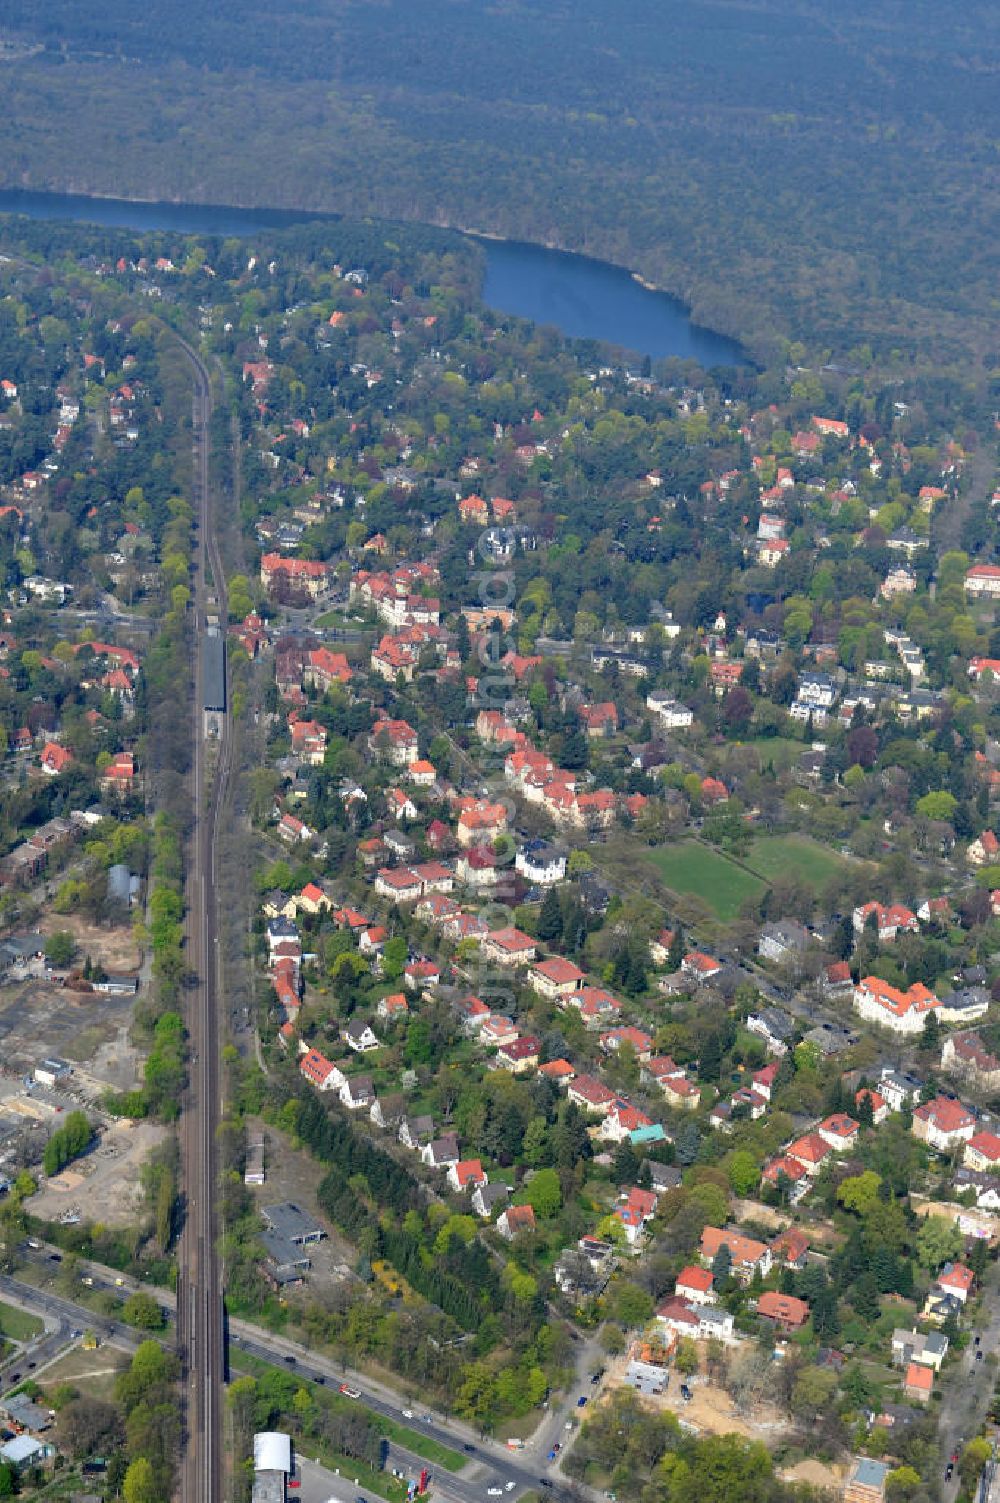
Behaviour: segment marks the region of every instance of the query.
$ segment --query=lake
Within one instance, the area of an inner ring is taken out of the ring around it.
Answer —
[[[737,342],[694,324],[685,306],[671,296],[642,287],[626,270],[599,261],[530,244],[476,237],[487,258],[482,299],[496,310],[556,327],[570,337],[602,340],[652,358],[677,357],[696,360],[705,366],[741,363],[746,357]],[[0,190],[0,213],[22,214],[32,218],[84,222],[135,229],[221,236],[245,236],[319,217],[303,212],[159,202],[144,202],[8,189]]]

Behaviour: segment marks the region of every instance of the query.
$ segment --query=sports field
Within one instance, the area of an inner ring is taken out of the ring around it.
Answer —
[[[782,877],[790,877],[805,882],[818,891],[828,882],[844,870],[845,859],[834,851],[812,840],[808,836],[789,835],[785,836],[764,836],[754,841],[746,858],[746,864],[769,881]]]
[[[647,859],[653,863],[663,883],[676,894],[693,896],[703,901],[723,923],[736,918],[746,900],[760,898],[770,883],[782,876],[807,885],[818,892],[844,868],[844,857],[802,835],[782,836],[764,836],[754,841],[744,861],[737,863],[721,852],[694,841],[685,841],[648,852]]]
[[[745,900],[761,897],[768,885],[765,881],[737,865],[726,856],[698,843],[688,841],[650,851],[647,858],[654,864],[663,882],[675,893],[692,895],[704,901],[724,923],[737,917]]]

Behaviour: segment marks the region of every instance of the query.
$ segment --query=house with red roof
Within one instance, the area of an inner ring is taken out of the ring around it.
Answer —
[[[722,1246],[727,1246],[730,1256],[732,1273],[744,1283],[749,1282],[756,1272],[765,1278],[772,1268],[772,1254],[767,1245],[734,1230],[706,1227],[702,1233],[699,1250],[701,1261],[706,1267],[711,1268]]]
[[[975,1276],[972,1270],[962,1263],[950,1261],[943,1265],[936,1278],[935,1283],[938,1289],[944,1294],[952,1296],[964,1305],[970,1296],[975,1280]]]
[[[975,1133],[976,1118],[972,1112],[956,1099],[939,1095],[931,1101],[921,1104],[914,1109],[912,1131],[914,1136],[939,1152],[945,1153],[962,1143],[968,1143]]]
[[[518,1075],[534,1071],[538,1065],[541,1042],[539,1038],[533,1035],[523,1035],[510,1043],[501,1045],[497,1052],[495,1059],[496,1065]]]
[[[873,921],[879,941],[883,943],[891,942],[901,932],[919,933],[919,925],[917,917],[909,908],[901,904],[884,905],[876,901],[872,900],[855,908],[851,917],[855,934],[863,934],[870,921]]]
[[[926,1014],[940,1007],[940,999],[921,982],[914,982],[905,992],[876,976],[870,975],[860,980],[853,990],[853,1008],[865,1020],[899,1033],[912,1034],[922,1031]]]
[[[723,968],[722,963],[716,959],[702,952],[692,951],[685,955],[681,965],[681,971],[685,974],[700,981],[706,981],[719,974]]]
[[[511,967],[526,966],[536,958],[536,943],[530,936],[512,926],[497,930],[489,932],[484,938],[482,947],[484,955],[498,964]]]
[[[593,1075],[583,1074],[577,1075],[568,1088],[568,1099],[586,1113],[603,1114],[612,1106],[616,1098],[613,1092]]]
[[[636,1187],[632,1187],[620,1196],[620,1202],[613,1211],[613,1218],[624,1228],[627,1244],[632,1248],[636,1248],[642,1240],[645,1228],[655,1215],[658,1198],[654,1192]]]
[[[679,1274],[675,1283],[675,1296],[696,1305],[705,1305],[715,1303],[714,1280],[710,1269],[697,1265],[688,1265]]]
[[[606,1054],[616,1053],[625,1045],[630,1046],[640,1061],[646,1061],[651,1057],[653,1041],[650,1035],[632,1025],[623,1025],[610,1030],[600,1035],[600,1046]]]
[[[477,1187],[488,1183],[488,1178],[479,1159],[461,1160],[448,1169],[447,1177],[450,1187],[457,1192],[467,1192]]]
[[[809,1306],[805,1301],[794,1296],[774,1291],[767,1291],[758,1298],[756,1314],[760,1317],[773,1323],[786,1333],[802,1329],[809,1317]]]
[[[836,1152],[850,1151],[857,1140],[860,1124],[845,1113],[833,1113],[821,1122],[816,1130],[821,1138]]]
[[[966,850],[966,859],[970,865],[977,867],[996,864],[1000,857],[1000,842],[992,830],[986,829],[973,841],[969,845]]]
[[[974,597],[990,597],[1000,595],[1000,567],[990,564],[975,564],[966,572],[964,584],[966,595]]]
[[[68,749],[55,742],[49,741],[45,745],[40,756],[40,765],[43,771],[51,776],[56,776],[65,771],[74,761],[72,754]]]
[[[797,1159],[784,1154],[772,1159],[766,1163],[762,1172],[762,1178],[765,1183],[777,1187],[785,1181],[792,1185],[799,1183],[807,1174],[805,1166]]]
[[[1000,1172],[1000,1135],[984,1130],[974,1134],[967,1142],[963,1154],[963,1165],[976,1171],[995,1174]]]
[[[572,962],[557,956],[536,963],[530,967],[527,977],[528,986],[550,1000],[565,999],[582,988],[586,979],[584,972]]]
[[[806,1263],[809,1244],[809,1239],[799,1227],[789,1227],[772,1240],[770,1246],[775,1262],[791,1269],[801,1269]]]
[[[303,1077],[319,1091],[340,1090],[345,1078],[337,1065],[329,1060],[317,1049],[311,1048],[299,1059],[299,1070]]]
[[[872,1111],[872,1126],[879,1126],[889,1114],[890,1109],[887,1101],[878,1091],[867,1088],[857,1090],[855,1097],[855,1103],[856,1109],[860,1108],[863,1100],[867,1099],[870,1103]]]
[[[904,1395],[909,1399],[922,1403],[927,1403],[930,1399],[933,1388],[934,1372],[932,1368],[912,1360],[907,1366],[904,1382]]]
[[[533,1208],[529,1205],[521,1205],[506,1207],[495,1223],[497,1232],[507,1241],[513,1241],[516,1236],[522,1233],[529,1233],[535,1230],[536,1220]]]
[[[815,1131],[797,1139],[790,1144],[785,1151],[785,1155],[801,1164],[807,1174],[814,1175],[818,1172],[832,1151],[829,1144]]]

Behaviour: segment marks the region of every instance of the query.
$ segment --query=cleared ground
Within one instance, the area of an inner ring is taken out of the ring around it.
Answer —
[[[693,896],[703,901],[724,923],[736,919],[746,901],[760,898],[768,885],[763,879],[744,869],[721,853],[693,841],[684,841],[675,845],[665,846],[646,853],[646,860],[652,863],[664,884],[676,894]]]
[[[76,1346],[46,1369],[42,1381],[44,1389],[49,1390],[61,1383],[72,1383],[90,1398],[112,1399],[116,1375],[129,1363],[124,1353],[108,1346],[86,1351],[82,1346]]]
[[[132,1225],[143,1202],[143,1192],[140,1180],[141,1170],[150,1153],[166,1137],[167,1129],[157,1123],[116,1121],[104,1132],[99,1146],[49,1181],[41,1192],[31,1198],[26,1205],[31,1214],[56,1222],[64,1217],[76,1216],[114,1227]]]

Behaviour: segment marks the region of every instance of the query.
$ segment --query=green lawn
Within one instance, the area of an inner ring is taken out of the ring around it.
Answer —
[[[764,836],[754,841],[746,858],[747,865],[769,881],[782,877],[790,877],[807,883],[815,889],[819,889],[842,872],[845,862],[839,854],[805,836],[788,835],[784,836]]]
[[[0,1335],[16,1341],[27,1341],[41,1333],[44,1328],[43,1320],[18,1308],[5,1303],[0,1303]]]
[[[688,894],[703,900],[724,923],[736,919],[746,899],[761,897],[767,885],[766,881],[741,868],[723,854],[694,842],[686,841],[649,852],[647,857],[654,865],[664,884],[677,894]]]

